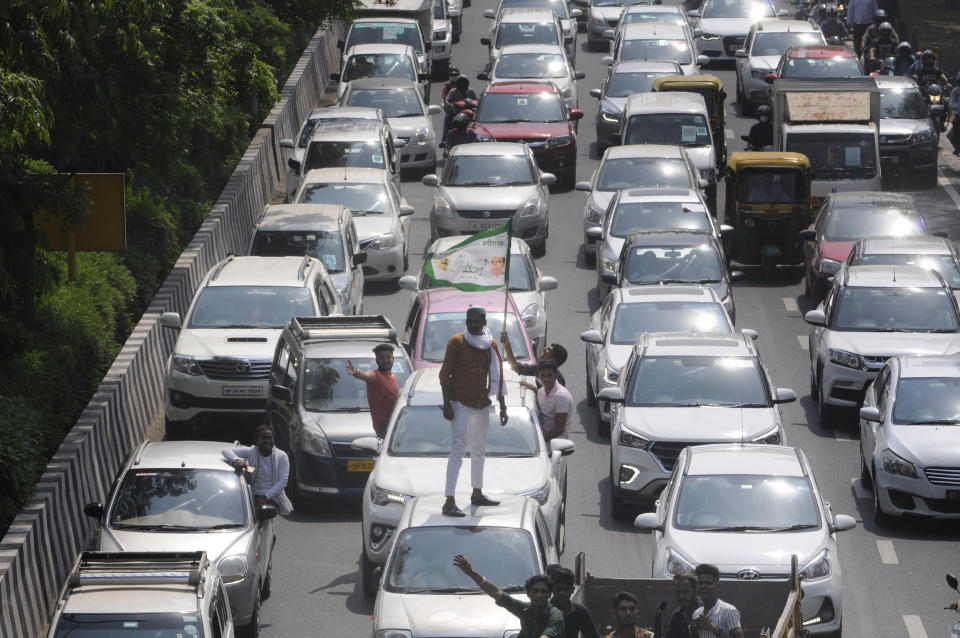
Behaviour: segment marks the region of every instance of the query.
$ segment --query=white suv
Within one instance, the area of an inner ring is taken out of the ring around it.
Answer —
[[[309,257],[242,257],[230,256],[212,268],[201,283],[182,323],[178,312],[166,312],[160,318],[161,326],[181,330],[168,364],[165,385],[165,415],[168,436],[184,435],[195,425],[217,424],[254,425],[262,423],[266,404],[269,370],[279,334],[294,316],[323,316],[343,313],[336,290],[321,261]]]

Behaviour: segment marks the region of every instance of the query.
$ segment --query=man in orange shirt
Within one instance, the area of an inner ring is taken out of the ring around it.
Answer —
[[[379,438],[384,438],[390,417],[399,394],[398,380],[392,371],[394,362],[393,347],[388,344],[384,343],[376,346],[373,350],[378,369],[365,371],[355,368],[351,361],[347,360],[346,373],[367,383],[367,397],[374,429]]]
[[[443,515],[458,517],[466,515],[455,503],[455,490],[469,434],[472,491],[471,501],[472,505],[496,505],[500,503],[482,494],[483,470],[491,405],[490,394],[496,393],[500,407],[500,421],[503,426],[508,420],[501,379],[501,363],[500,354],[490,332],[486,327],[486,313],[483,308],[471,307],[466,312],[466,331],[453,336],[448,342],[440,372],[440,383],[443,395],[443,416],[452,423],[451,448],[447,464],[445,490],[446,500],[442,510]]]

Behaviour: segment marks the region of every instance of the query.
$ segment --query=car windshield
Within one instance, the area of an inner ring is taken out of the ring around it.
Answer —
[[[923,378],[901,378],[897,386],[893,412],[893,422],[902,425],[913,425],[930,424],[947,425],[960,424],[960,377],[925,377]]]
[[[722,305],[709,302],[642,302],[640,303],[622,303],[617,306],[612,328],[610,343],[616,345],[624,345],[633,344],[645,332],[665,332],[669,331],[686,332],[733,332]]]
[[[459,591],[481,593],[477,584],[452,563],[451,557],[462,552],[477,566],[483,565],[484,576],[502,590],[523,590],[527,578],[541,571],[531,535],[523,529],[479,526],[461,527],[433,525],[407,528],[399,535],[391,552],[384,584],[385,591],[396,593],[446,594]]]
[[[434,0],[433,5],[433,14],[435,20],[441,20],[446,19],[445,11],[444,10],[446,6],[446,0]]]
[[[731,474],[727,475],[689,475],[683,478],[674,510],[674,526],[679,529],[697,531],[766,532],[785,532],[820,529],[821,521],[816,497],[809,479],[802,476],[786,476]]]
[[[550,92],[526,93],[503,93],[485,92],[480,101],[475,121],[482,123],[546,122],[565,121],[567,118],[559,94]]]
[[[647,230],[678,229],[711,231],[712,222],[705,208],[701,204],[674,202],[641,202],[637,203],[620,203],[614,211],[609,230],[611,237],[626,238],[631,232]]]
[[[355,90],[351,88],[347,94],[346,106],[374,108],[380,108],[388,118],[416,117],[424,115],[423,107],[419,97],[418,90],[412,86],[406,89],[363,89]]]
[[[409,55],[389,53],[371,53],[369,54],[355,54],[350,56],[344,68],[341,78],[343,82],[366,78],[396,78],[417,81],[417,74]]]
[[[224,470],[133,468],[125,474],[119,486],[109,514],[110,526],[115,529],[177,529],[190,530],[220,528],[243,528],[247,522],[247,502],[244,495],[245,483],[233,470],[224,465]]]
[[[307,255],[322,261],[330,274],[344,272],[345,265],[343,237],[339,231],[258,231],[255,236],[251,254],[258,256],[298,256]]]
[[[695,407],[708,406],[731,407],[770,407],[771,403],[763,376],[756,361],[749,357],[699,356],[646,356],[639,359],[631,378],[626,403],[627,407]]]
[[[711,139],[707,119],[704,114],[694,113],[655,113],[632,115],[628,121],[624,144],[657,144],[689,146],[711,146]]]
[[[442,183],[447,186],[472,187],[511,186],[533,185],[534,174],[532,164],[526,155],[463,155],[453,154],[446,163]]]
[[[958,319],[951,293],[938,288],[903,287],[877,288],[846,286],[842,290],[837,301],[837,307],[834,312],[833,329],[839,331],[872,332],[935,332],[954,333],[958,331]]]
[[[720,282],[725,277],[719,253],[709,243],[691,246],[669,246],[663,247],[641,246],[631,249],[626,258],[623,276],[624,280],[631,284],[674,283],[703,283]]]
[[[365,411],[369,409],[367,398],[367,383],[345,373],[348,359],[358,369],[364,371],[377,370],[375,358],[362,356],[345,358],[306,358],[303,379],[303,404],[306,410],[313,412],[348,412]],[[402,387],[411,372],[407,361],[402,358],[395,358],[392,371],[397,378],[398,386]]]
[[[750,168],[741,171],[737,179],[736,188],[736,200],[743,203],[771,203],[784,204],[805,203],[807,199],[807,181],[804,174],[798,170],[779,168]]]
[[[805,154],[810,162],[812,179],[836,180],[840,179],[869,178],[876,174],[876,133],[836,133],[832,132],[828,135],[818,134],[791,133],[787,138],[786,151]]]
[[[752,56],[781,56],[785,50],[791,46],[806,45],[817,45],[823,43],[820,33],[816,31],[808,32],[757,32],[755,36],[750,54]]]
[[[909,88],[885,88],[881,90],[881,117],[893,119],[916,119],[925,120],[930,116],[921,92],[915,87]]]
[[[507,270],[508,274],[510,290],[520,292],[526,292],[535,290],[535,278],[527,261],[521,254],[511,254]],[[422,290],[442,287],[446,287],[437,282],[422,270],[420,280],[418,287]]]
[[[862,76],[863,72],[856,57],[850,56],[836,56],[827,58],[790,58],[786,59],[780,71],[780,77],[791,78],[841,78]]]
[[[772,5],[767,1],[752,2],[745,0],[706,0],[700,10],[702,19],[727,18],[745,18],[755,22],[766,17],[774,17],[776,14]]]
[[[606,97],[626,97],[631,94],[651,91],[654,82],[658,77],[681,75],[681,73],[676,71],[667,71],[663,72],[617,72],[612,74],[605,90]]]
[[[690,172],[685,161],[681,158],[643,157],[639,158],[629,158],[607,159],[602,165],[593,189],[601,191],[611,191],[634,188],[697,188],[696,184],[692,183]]]
[[[857,264],[862,265],[883,265],[918,266],[936,271],[942,275],[948,284],[953,288],[960,288],[960,272],[952,255],[946,254],[866,254],[861,256]]]
[[[205,638],[204,624],[199,614],[133,612],[122,614],[89,614],[65,613],[61,614],[53,636],[57,638],[176,638],[187,636],[191,638]]]
[[[661,11],[657,12],[639,11],[629,11],[623,17],[624,24],[648,22],[659,22],[669,24],[686,25],[686,19],[678,13]]]
[[[412,46],[418,55],[423,53],[423,48],[416,24],[385,21],[382,22],[355,22],[351,29],[343,49],[345,51],[356,45],[377,43],[400,44]]]
[[[305,204],[324,204],[343,205],[355,213],[390,214],[394,211],[386,185],[382,183],[363,183],[343,181],[330,183],[307,182],[300,192],[296,203]]]
[[[507,22],[501,24],[498,30],[495,46],[499,48],[511,45],[534,44],[561,45],[560,38],[555,24],[551,22],[539,23],[519,23]]]
[[[197,299],[187,325],[191,329],[272,328],[281,329],[288,325],[293,316],[314,316],[316,312],[313,296],[307,287],[255,286],[205,286]]]
[[[592,5],[596,7],[632,6],[637,5],[650,4],[652,0],[593,0]]]
[[[452,312],[432,313],[427,316],[422,338],[421,360],[431,362],[442,362],[448,341],[455,335],[465,330],[466,311],[461,312]],[[507,325],[506,330],[511,347],[516,359],[520,361],[524,361],[530,358],[529,349],[517,318],[512,312],[507,315]],[[502,307],[500,312],[490,312],[487,316],[487,327],[492,335],[497,335],[501,334],[503,323]]]
[[[554,12],[561,20],[565,20],[569,19],[569,14],[566,2],[563,0],[502,0],[500,6],[500,10],[508,8],[528,8],[540,7],[551,8]]]
[[[353,167],[386,168],[383,145],[378,141],[349,141],[314,141],[309,145],[303,168],[304,171],[322,168],[335,167]]]
[[[564,78],[568,76],[568,72],[565,54],[504,53],[498,59],[495,67],[494,74],[497,79],[512,78]]]
[[[658,39],[630,39],[623,41],[619,61],[650,60],[660,60],[677,62],[682,65],[692,63],[692,52],[688,42],[684,40]]]
[[[444,418],[438,405],[407,405],[400,410],[389,436],[388,455],[402,457],[445,457],[449,454],[451,433],[450,423]],[[486,450],[486,457],[534,457],[540,451],[537,433],[537,424],[532,420],[530,410],[522,407],[509,407],[507,426],[500,426],[498,414],[493,411],[489,412],[490,426]]]
[[[884,207],[879,206],[858,206],[846,208],[835,207],[830,212],[823,229],[823,241],[854,241],[867,238],[924,235],[925,231],[919,220],[918,212],[896,208]]]

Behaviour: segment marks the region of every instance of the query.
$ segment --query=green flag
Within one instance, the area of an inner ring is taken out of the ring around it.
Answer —
[[[441,286],[448,286],[467,291],[480,291],[500,289],[508,286],[510,253],[512,234],[512,217],[504,224],[476,234],[445,251],[427,254],[424,272]]]

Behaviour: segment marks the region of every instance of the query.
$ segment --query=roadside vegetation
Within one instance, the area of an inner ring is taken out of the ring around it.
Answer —
[[[901,0],[901,17],[906,26],[906,36],[901,33],[901,39],[907,39],[913,46],[915,52],[928,48],[937,51],[940,65],[946,72],[952,82],[960,68],[960,49],[956,46],[960,39],[960,0]]]

